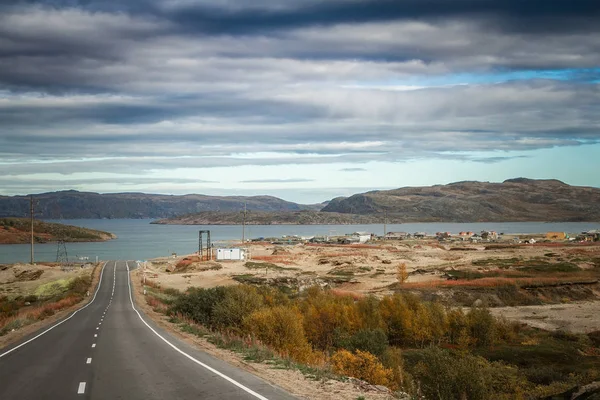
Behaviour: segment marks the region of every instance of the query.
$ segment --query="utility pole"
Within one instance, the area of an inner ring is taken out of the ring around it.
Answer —
[[[243,223],[242,240],[242,244],[246,243],[245,242],[245,229],[246,219],[247,207],[247,203],[245,202],[244,206]]]
[[[387,211],[385,211],[384,222],[384,239],[387,233]]]
[[[34,265],[34,209],[33,196],[30,196],[30,210],[31,230],[31,239],[30,258],[30,263]]]

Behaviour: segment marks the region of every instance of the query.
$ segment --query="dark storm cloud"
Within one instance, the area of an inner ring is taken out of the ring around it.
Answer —
[[[44,1],[4,1],[0,6],[0,174],[17,185],[25,177],[43,172],[67,175],[78,173],[150,174],[164,169],[381,162],[434,158],[492,163],[513,159],[513,155],[482,157],[477,153],[522,151],[597,143],[600,139],[600,97],[598,81],[600,74],[599,8],[596,1],[384,0],[300,0],[296,2],[212,0],[144,1],[52,0]],[[499,72],[520,71],[525,77],[509,82],[488,75]],[[427,79],[457,75],[462,78],[434,84]],[[538,80],[539,70],[556,71]],[[275,180],[261,179],[244,183],[267,183]],[[301,178],[290,178],[289,183],[304,182]],[[81,186],[104,182],[81,181]],[[363,168],[345,168],[350,173]]]

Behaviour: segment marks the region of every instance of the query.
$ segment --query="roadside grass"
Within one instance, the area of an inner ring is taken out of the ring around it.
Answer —
[[[240,274],[236,275],[232,275],[231,278],[236,281],[243,284],[247,284],[260,285],[265,283],[266,282],[266,278],[253,275],[254,274]]]
[[[289,264],[293,264],[295,260],[295,256],[285,255],[266,255],[262,256],[252,256],[252,259],[255,260],[260,261],[264,261],[270,263],[277,263],[289,265]]]
[[[247,261],[244,266],[249,269],[258,270],[263,270],[286,271],[297,271],[301,268],[287,267],[282,267],[272,263],[266,262],[259,262]],[[253,259],[257,259],[256,257]]]
[[[82,301],[90,287],[91,283],[91,275],[83,275],[70,279],[65,279],[42,285],[36,290],[34,295],[22,296],[12,299],[5,297],[0,298],[0,336],[1,336],[35,322],[49,317],[62,310],[70,307]]]

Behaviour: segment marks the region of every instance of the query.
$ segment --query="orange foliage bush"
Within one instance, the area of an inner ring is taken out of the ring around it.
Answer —
[[[360,316],[353,299],[346,296],[340,297],[324,291],[316,286],[307,290],[307,295],[300,303],[300,307],[304,320],[304,328],[308,339],[317,349],[326,350],[332,347],[336,335],[357,333],[361,326]]]
[[[306,338],[302,322],[303,318],[298,309],[285,306],[277,306],[270,308],[265,308],[254,312],[244,319],[244,323],[245,329],[260,340],[263,343],[271,347],[282,355],[287,356],[298,362],[307,363],[312,361],[313,357],[313,351]]]
[[[338,350],[331,358],[331,363],[333,371],[339,374],[352,377],[363,380],[375,385],[383,385],[397,390],[397,386],[393,379],[394,375],[392,369],[385,368],[377,358],[369,352],[365,352],[358,350],[354,354],[346,350]]]

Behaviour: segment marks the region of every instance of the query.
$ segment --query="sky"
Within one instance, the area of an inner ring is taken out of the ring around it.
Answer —
[[[595,0],[297,0],[293,1],[175,0],[3,0],[0,4],[0,196],[73,189],[98,192],[199,193],[215,195],[272,195],[303,203],[315,203],[368,190],[439,184],[468,180],[499,182],[516,177],[559,179],[573,185],[600,187],[600,4]]]

